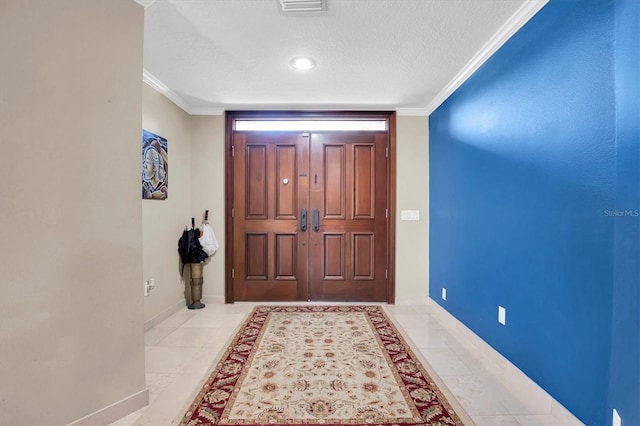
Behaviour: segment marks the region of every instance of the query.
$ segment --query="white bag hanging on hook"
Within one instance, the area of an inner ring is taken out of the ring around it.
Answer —
[[[201,237],[200,235],[199,241],[201,245],[203,250],[210,256],[216,252],[219,247],[219,245],[212,228],[208,223],[202,223],[200,230]]]

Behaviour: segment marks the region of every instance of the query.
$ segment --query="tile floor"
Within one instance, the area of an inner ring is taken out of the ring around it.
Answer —
[[[522,379],[506,373],[504,366],[496,362],[468,341],[474,338],[463,339],[450,319],[445,318],[432,305],[387,305],[387,310],[406,333],[477,425],[563,425],[576,423],[562,416],[556,418],[548,398],[537,398]],[[239,325],[252,308],[253,304],[208,304],[205,309],[194,311],[184,308],[145,333],[146,353],[146,378],[151,403],[142,409],[117,421],[111,425],[144,425],[161,426],[177,424],[207,377],[214,360],[232,336]]]

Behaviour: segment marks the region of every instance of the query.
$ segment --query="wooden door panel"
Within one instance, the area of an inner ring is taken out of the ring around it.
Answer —
[[[275,237],[275,280],[296,280],[298,275],[297,271],[296,252],[297,249],[296,234],[276,234]]]
[[[375,194],[374,190],[375,176],[375,150],[373,145],[356,145],[354,148],[354,160],[353,175],[354,183],[353,187],[354,193],[353,199],[354,203],[353,210],[353,218],[374,219],[375,201]]]
[[[297,193],[296,164],[296,156],[297,146],[281,146],[279,145],[275,147],[276,151],[276,176],[275,180],[276,196],[276,219],[296,219],[298,214]]]
[[[324,156],[323,169],[324,167],[324,188],[329,188],[332,190],[324,194],[324,200],[323,219],[337,218],[340,219],[345,219],[346,197],[345,156],[346,147],[343,145],[325,145],[323,150]]]
[[[387,301],[386,252],[386,242],[378,245],[377,241],[387,241],[387,193],[386,166],[386,134],[368,133],[311,134],[311,172],[314,176],[314,181],[310,183],[310,209],[320,209],[321,224],[318,232],[310,232],[310,293],[312,300]]]
[[[386,156],[387,134],[350,132],[306,134],[237,132],[234,136],[235,157],[234,162],[234,219],[233,281],[235,301],[260,301],[315,300],[338,301],[387,301],[387,195]],[[308,210],[308,229],[304,233],[300,228],[301,208]],[[319,230],[313,231],[313,211],[318,210]]]
[[[298,237],[299,200],[306,200],[304,192],[308,192],[308,182],[301,182],[300,172],[308,169],[302,165],[308,162],[308,149],[303,146],[306,142],[297,134],[285,133],[279,134],[235,133],[234,138],[235,161],[234,166],[234,180],[238,189],[234,197],[234,254],[233,271],[235,300],[259,301],[304,300],[308,298],[308,281],[307,256],[302,252],[307,249],[305,240]]]
[[[244,169],[246,170],[246,184],[245,188],[246,200],[245,218],[249,219],[267,219],[268,213],[268,206],[267,202],[268,198],[268,191],[266,175],[267,173],[267,149],[266,145],[248,145],[246,148],[246,165]]]
[[[345,258],[346,247],[345,246],[345,233],[336,234],[322,233],[324,250],[322,262],[324,266],[323,280],[344,280],[346,275]]]
[[[266,280],[268,277],[268,233],[246,233],[246,238],[244,258],[246,263],[245,270],[245,279],[250,280]]]
[[[374,233],[352,233],[353,260],[352,263],[353,268],[352,272],[353,280],[375,280],[375,254]]]

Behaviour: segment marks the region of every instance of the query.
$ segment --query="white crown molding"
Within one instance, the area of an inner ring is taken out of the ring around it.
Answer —
[[[189,114],[191,114],[190,108],[188,104],[177,94],[170,89],[165,85],[158,79],[150,73],[147,70],[143,69],[143,81],[149,85],[157,91],[166,97],[179,107]]]
[[[225,110],[221,108],[202,107],[200,108],[189,106],[187,102],[179,95],[170,89],[154,76],[143,68],[143,81],[162,94],[187,113],[191,115],[222,115]]]
[[[429,116],[430,112],[427,108],[398,108],[397,107],[396,112],[398,116]]]
[[[156,0],[133,0],[137,3],[144,7],[145,9],[152,5]]]
[[[425,110],[428,116],[434,111],[477,70],[488,59],[508,40],[541,9],[547,4],[549,0],[531,0],[525,2],[514,14],[491,38],[463,68],[428,105]]]
[[[225,109],[221,108],[205,107],[195,107],[190,109],[189,114],[192,115],[208,115],[219,116],[224,114],[225,110]]]

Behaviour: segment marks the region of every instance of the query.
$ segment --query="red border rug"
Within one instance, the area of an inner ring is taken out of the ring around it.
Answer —
[[[460,416],[455,411],[423,364],[380,306],[371,305],[309,306],[282,306],[256,306],[234,337],[181,422],[182,426],[212,425],[216,424],[246,426],[267,424],[300,425],[463,425]]]

